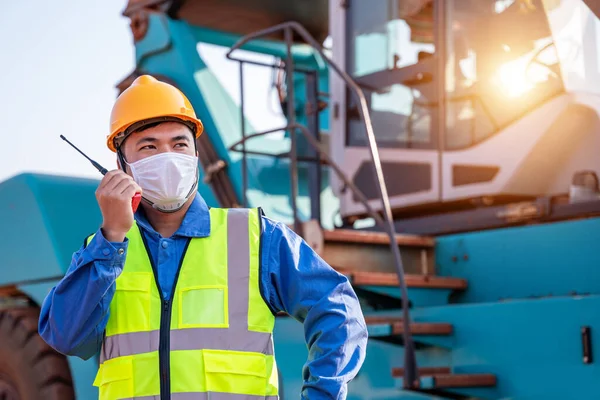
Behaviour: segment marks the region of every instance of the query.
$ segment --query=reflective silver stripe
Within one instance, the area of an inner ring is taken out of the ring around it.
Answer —
[[[117,357],[150,352],[154,351],[158,351],[159,345],[159,330],[153,331],[137,332],[122,334],[106,337],[105,338],[100,355],[100,364],[107,360]]]
[[[227,328],[195,328],[191,329],[171,330],[170,350],[195,350],[206,349],[217,350],[250,351],[273,356],[273,349],[271,345],[272,337],[271,333],[247,331],[242,335]],[[157,351],[159,347],[159,330],[147,332],[138,332],[111,336],[105,338],[104,345],[100,357],[101,363],[112,358]]]
[[[122,399],[125,400],[161,400],[159,395],[155,396],[149,396],[137,397]]]
[[[269,396],[247,395],[229,393],[209,392],[196,392],[192,393],[172,393],[170,397],[173,400],[278,400],[279,396]],[[160,396],[146,396],[142,397],[137,397],[125,399],[123,400],[160,400]]]
[[[213,328],[209,329],[201,328],[192,328],[194,329],[171,330],[170,350],[186,350],[209,349],[219,350],[248,351],[269,355],[273,355],[273,350],[270,344],[272,337],[271,333],[247,331],[242,334],[237,331],[230,328]]]
[[[250,248],[249,225],[250,210],[246,209],[228,209],[228,278],[229,320],[230,328],[221,341],[223,348],[233,350],[232,346],[243,351],[252,351],[269,355],[273,355],[273,341],[271,333],[256,332],[248,330],[249,323],[248,319],[250,296]]]
[[[250,271],[249,238],[249,215],[248,210],[242,209],[229,209],[227,217],[228,221],[228,226],[227,231],[228,237],[227,241],[228,265],[228,280],[229,320],[230,328],[239,332],[244,332],[248,330],[249,275]]]

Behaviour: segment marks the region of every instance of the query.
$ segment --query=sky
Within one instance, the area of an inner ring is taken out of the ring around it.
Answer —
[[[80,155],[58,137],[63,134],[109,170],[115,167],[114,155],[105,146],[111,107],[117,95],[116,84],[133,70],[134,64],[132,38],[128,19],[121,16],[127,0],[96,0],[92,1],[58,0],[50,2],[38,1],[6,2],[0,15],[0,53],[2,57],[2,72],[0,76],[0,133],[4,143],[0,148],[0,181],[23,172],[36,172],[85,177],[101,178],[98,172]]]
[[[96,0],[90,1],[60,0],[45,2],[6,2],[0,14],[0,52],[3,62],[0,77],[0,134],[4,143],[0,148],[0,182],[22,172],[35,172],[100,179],[101,175],[86,160],[59,137],[62,134],[107,169],[115,169],[115,155],[106,148],[105,141],[109,126],[110,111],[118,93],[116,85],[134,69],[134,46],[128,19],[121,15],[128,0]],[[277,112],[275,93],[269,91],[270,69],[248,66],[245,71],[246,81],[246,93],[255,93],[254,101],[248,103],[247,115],[255,129],[266,129],[284,125],[284,119]],[[199,45],[201,54],[235,102],[239,104],[239,81],[225,75],[232,75],[237,78],[238,64],[224,58],[226,49],[208,45]]]

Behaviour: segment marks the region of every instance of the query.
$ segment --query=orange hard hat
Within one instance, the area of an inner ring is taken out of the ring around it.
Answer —
[[[117,99],[113,107],[110,118],[110,134],[107,138],[107,145],[111,151],[116,152],[115,139],[122,140],[135,130],[151,123],[163,121],[178,121],[187,125],[195,134],[196,138],[202,134],[204,129],[202,122],[198,119],[190,102],[180,90],[170,84],[160,81],[149,75],[142,75],[135,80],[130,87],[123,91]]]

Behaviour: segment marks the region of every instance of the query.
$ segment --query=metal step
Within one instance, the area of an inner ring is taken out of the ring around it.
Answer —
[[[445,375],[451,374],[451,368],[447,367],[422,367],[418,368],[418,372],[419,376]],[[397,367],[392,369],[392,376],[402,378],[404,374],[404,367]]]
[[[491,374],[452,374],[449,367],[427,367],[423,368],[419,368],[419,390],[426,390],[460,388],[491,387],[496,386],[497,380],[495,375]],[[404,368],[394,368],[392,371],[392,376],[401,382],[404,372]]]
[[[387,309],[402,308],[401,295],[397,274],[393,273],[354,271],[342,268],[337,268],[338,271],[348,277],[358,295],[370,305],[379,310]],[[448,304],[450,294],[456,290],[464,290],[467,286],[467,280],[458,278],[408,274],[404,276],[408,290],[410,307],[427,307],[444,305]]]
[[[352,270],[369,272],[373,271],[395,273],[393,256],[388,235],[383,233],[340,229],[317,232],[312,227],[312,232],[306,234],[308,242],[312,245],[327,263],[336,268],[344,268]],[[435,240],[430,237],[411,235],[396,235],[396,243],[400,248],[405,273],[431,275],[435,274],[435,267],[434,252]]]
[[[365,316],[365,320],[368,328],[370,337],[382,337],[396,335],[402,335],[404,332],[404,326],[401,318],[396,317],[378,316]],[[451,335],[453,331],[452,325],[447,323],[413,322],[410,325],[410,330],[413,335],[429,335],[440,336]]]
[[[412,288],[444,289],[463,290],[467,288],[467,280],[458,278],[410,274],[406,274],[404,277],[407,287]],[[347,276],[355,286],[374,286],[399,287],[398,275],[395,273],[356,271],[346,270],[342,268],[338,268],[339,272]]]
[[[386,233],[342,229],[324,230],[314,221],[308,221],[302,224],[302,235],[310,246],[331,266],[349,278],[360,297],[375,309],[392,309],[402,307],[398,280],[392,252],[389,246],[390,240]],[[462,279],[435,276],[435,239],[427,236],[407,235],[396,235],[396,243],[400,247],[406,281],[409,291],[410,302],[411,306],[434,306],[447,304],[449,296],[453,290],[465,289],[467,285],[466,280]]]
[[[378,244],[389,245],[389,237],[387,234],[379,232],[373,232],[342,229],[337,229],[335,230],[324,230],[323,235],[326,242],[360,243],[361,244]],[[401,246],[432,247],[435,245],[435,239],[431,237],[406,234],[396,234],[396,243]]]

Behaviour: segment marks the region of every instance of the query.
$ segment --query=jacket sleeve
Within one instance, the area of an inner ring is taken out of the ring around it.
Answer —
[[[87,246],[83,246],[73,254],[71,263],[64,277],[47,295],[42,305],[39,322],[39,334],[52,347],[62,354],[77,356],[85,360],[89,359],[100,350],[104,331],[109,316],[109,306],[115,290],[114,283],[123,268],[127,251],[128,240],[122,243],[108,242],[99,229]]]
[[[304,382],[301,395],[301,399],[345,399],[347,394],[347,384],[356,376],[364,361],[368,336],[365,322],[357,296],[347,278],[333,269],[299,236],[286,226],[263,217],[262,250],[263,248],[262,269],[263,292],[274,312],[284,311],[303,324],[309,353],[307,361],[303,368]]]

